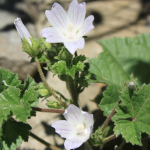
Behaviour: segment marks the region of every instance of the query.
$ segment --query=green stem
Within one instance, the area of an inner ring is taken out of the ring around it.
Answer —
[[[120,144],[118,148],[119,150],[123,148],[123,147],[126,143],[125,139],[123,139],[121,144]]]
[[[75,85],[72,78],[69,76],[68,77],[68,81],[66,82],[67,86],[67,88],[75,105],[79,107],[78,100],[78,96],[77,91],[75,87]]]
[[[60,102],[66,109],[66,105],[63,101],[62,103],[62,100],[57,97],[53,91],[49,86],[42,71],[38,58],[35,58],[36,63],[38,71],[40,75],[43,82],[51,94],[55,97],[58,102]]]
[[[93,150],[93,146],[90,141],[91,140],[87,140],[87,142],[90,148],[90,150]]]
[[[101,128],[101,132],[103,132],[105,128],[111,119],[111,118],[115,112],[115,110],[117,106],[117,104],[113,109],[112,111],[105,121]],[[122,101],[120,100],[117,102],[120,103]]]
[[[47,147],[53,150],[63,150],[57,147],[52,145],[40,138],[36,135],[31,132],[30,131],[30,136],[37,140],[38,141],[43,144]]]
[[[63,114],[65,111],[66,110],[53,109],[48,109],[35,107],[31,107],[33,111],[47,112],[54,113],[59,113]]]
[[[54,90],[57,95],[58,95],[66,101],[67,101],[67,98],[59,92]]]

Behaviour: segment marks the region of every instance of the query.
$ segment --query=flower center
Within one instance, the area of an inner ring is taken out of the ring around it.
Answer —
[[[75,38],[74,37],[73,33],[74,27],[72,23],[69,23],[67,27],[68,35],[67,36],[71,39]]]
[[[67,31],[70,33],[72,33],[72,32],[74,29],[74,27],[72,23],[69,23],[67,27]]]
[[[86,129],[84,124],[83,123],[81,124],[77,124],[76,127],[77,131],[77,135],[84,134],[85,136],[88,132],[88,130]]]

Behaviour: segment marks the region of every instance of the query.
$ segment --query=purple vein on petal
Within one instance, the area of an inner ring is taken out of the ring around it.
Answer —
[[[57,130],[62,130],[71,131],[73,130],[65,129],[57,128]]]
[[[65,29],[63,25],[61,23],[57,17],[54,12],[52,12],[59,22],[64,29]],[[58,26],[58,25],[57,24],[57,26]]]
[[[77,23],[78,17],[79,9],[78,7],[77,17],[76,19],[76,23],[75,26]]]
[[[58,11],[65,25],[65,22],[62,16],[62,15],[58,9]]]
[[[83,29],[85,30],[81,33],[82,35],[87,28],[88,28],[91,23],[89,23],[86,27],[86,29]]]
[[[58,124],[60,125],[69,126],[70,128],[70,125]]]
[[[77,116],[76,116],[72,110],[71,111],[74,115],[78,121],[79,121]]]
[[[70,114],[67,114],[72,118],[70,119],[74,120]]]

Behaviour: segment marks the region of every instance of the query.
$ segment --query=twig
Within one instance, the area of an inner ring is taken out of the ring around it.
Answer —
[[[55,113],[59,113],[63,114],[65,111],[66,110],[53,109],[48,109],[35,107],[30,107],[33,108],[31,109],[35,111],[46,112]]]
[[[31,132],[30,131],[30,136],[37,140],[38,141],[43,144],[47,147],[53,150],[63,150],[57,147],[52,145],[40,138],[36,135]]]
[[[108,136],[110,137],[105,138],[103,142],[104,144],[116,138],[116,135],[114,134],[112,135]]]
[[[58,102],[60,102],[66,109],[66,107],[65,103],[61,101],[62,100],[58,98],[53,91],[49,86],[42,71],[39,61],[36,57],[35,59],[37,67],[38,70],[42,80],[45,85],[51,94],[55,97]]]
[[[115,112],[115,110],[117,106],[117,104],[113,109],[112,111],[105,121],[101,128],[102,133],[103,132],[105,128],[111,119],[111,118]],[[120,100],[117,102],[120,103],[122,101]]]

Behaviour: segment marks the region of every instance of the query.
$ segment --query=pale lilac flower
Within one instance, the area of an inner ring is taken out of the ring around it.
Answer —
[[[66,109],[64,114],[63,114],[66,120],[60,120],[53,123],[52,122],[52,127],[54,127],[56,133],[60,134],[61,137],[66,138],[64,145],[66,150],[74,149],[80,147],[82,144],[83,143],[88,140],[91,134],[93,125],[94,123],[93,119],[93,115],[83,111],[74,105],[72,104],[71,103],[67,109]]]
[[[32,45],[31,39],[30,41],[31,36],[27,29],[22,22],[22,20],[21,19],[17,17],[14,21],[14,24],[22,40],[23,40],[24,37],[28,42],[30,45],[31,47]]]
[[[94,19],[94,16],[92,15],[88,16],[85,20],[86,8],[86,6],[85,2],[83,2],[79,4],[77,0],[72,0],[72,1],[69,6],[68,13],[68,15],[66,12],[62,7],[61,5],[55,2],[53,5],[51,10],[46,10],[45,13],[48,20],[51,24],[54,27],[49,27],[42,29],[41,34],[44,37],[46,37],[46,42],[51,43],[64,43],[65,47],[68,49],[71,54],[75,54],[74,53],[78,48],[81,49],[84,47],[85,43],[83,36],[90,31],[90,30],[94,28],[94,27],[92,23]]]

